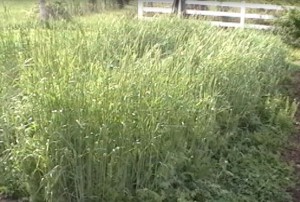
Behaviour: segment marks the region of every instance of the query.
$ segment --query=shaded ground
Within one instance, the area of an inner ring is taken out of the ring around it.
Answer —
[[[294,167],[296,176],[298,178],[296,186],[293,190],[288,190],[292,193],[293,197],[293,202],[299,202],[300,200],[300,106],[299,104],[295,117],[295,127],[296,129],[293,135],[290,140],[291,144],[290,148],[287,149],[284,155],[285,159]],[[292,76],[292,81],[289,89],[292,97],[293,96],[299,103],[300,101],[300,70],[296,70]],[[300,62],[298,62],[297,65],[298,67],[300,64]]]
[[[29,199],[27,198],[18,199],[14,199],[7,197],[9,198],[2,196],[0,196],[0,202],[29,202]]]
[[[0,202],[24,202],[22,200],[18,200],[3,198],[5,197],[0,197]]]

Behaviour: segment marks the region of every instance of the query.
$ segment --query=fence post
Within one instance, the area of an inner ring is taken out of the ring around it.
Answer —
[[[143,6],[144,0],[138,0],[138,18],[142,18],[143,16]]]
[[[182,0],[179,0],[178,8],[177,12],[178,16],[181,16],[182,8]]]
[[[245,0],[243,0],[241,3],[241,14],[240,21],[240,25],[243,29],[245,26],[245,22],[246,8],[246,4]]]
[[[178,11],[178,16],[181,17],[185,14],[186,4],[186,0],[179,0]]]

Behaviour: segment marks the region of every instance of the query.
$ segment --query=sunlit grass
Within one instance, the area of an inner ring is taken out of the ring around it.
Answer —
[[[87,22],[79,20],[75,23],[53,22],[47,30],[37,24],[25,25],[13,30],[4,28],[0,31],[0,45],[1,91],[2,114],[1,118],[2,160],[10,171],[5,171],[2,183],[14,179],[14,186],[18,186],[31,195],[33,201],[174,201],[181,199],[187,200],[214,200],[233,201],[242,198],[252,201],[260,197],[264,202],[274,195],[278,201],[287,197],[283,192],[290,182],[285,176],[290,172],[272,153],[283,143],[290,128],[294,109],[274,88],[287,73],[286,51],[279,39],[266,33],[241,30],[223,30],[200,24],[196,21],[181,21],[177,19],[165,19],[149,22],[107,15],[101,17],[91,16],[94,20]],[[262,183],[272,177],[273,181],[265,187]],[[257,178],[253,173],[265,174]],[[249,190],[250,196],[243,192]],[[262,159],[265,163],[259,164]]]

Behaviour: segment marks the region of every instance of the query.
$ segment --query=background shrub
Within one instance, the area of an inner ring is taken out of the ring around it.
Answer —
[[[300,10],[294,9],[286,12],[286,14],[279,18],[276,23],[276,27],[275,32],[279,34],[284,42],[295,47],[299,48],[300,46]]]

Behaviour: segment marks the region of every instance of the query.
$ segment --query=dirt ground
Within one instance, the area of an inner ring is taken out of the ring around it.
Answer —
[[[3,197],[0,196],[0,202],[29,202],[29,199],[27,198],[18,199],[14,199]]]
[[[5,197],[0,197],[0,202],[24,202],[22,200],[18,200],[3,198]]]

